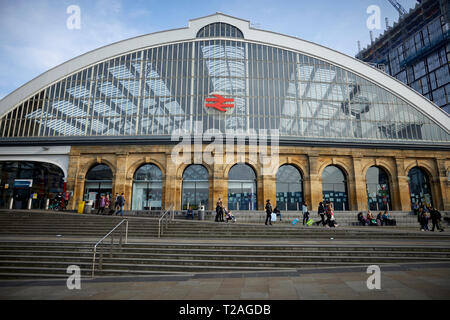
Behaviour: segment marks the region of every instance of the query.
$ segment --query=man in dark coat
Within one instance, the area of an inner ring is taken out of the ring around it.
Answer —
[[[442,217],[440,212],[434,208],[430,208],[430,216],[432,223],[432,230],[430,231],[434,231],[435,227],[441,232],[445,231],[444,230],[441,226],[440,222]]]
[[[272,207],[272,206],[269,199],[268,201],[267,199],[265,208],[266,212],[266,216],[265,225],[269,224],[267,223],[268,221],[270,225],[272,225],[271,221]]]

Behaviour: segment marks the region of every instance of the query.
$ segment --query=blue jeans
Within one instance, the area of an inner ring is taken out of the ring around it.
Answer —
[[[122,206],[121,204],[120,209],[117,213],[118,214],[119,212],[122,217],[123,215],[123,204]]]

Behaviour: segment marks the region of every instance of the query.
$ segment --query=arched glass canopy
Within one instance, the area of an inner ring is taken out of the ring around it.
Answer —
[[[0,118],[0,135],[3,140],[22,138],[75,138],[141,137],[170,136],[177,128],[193,133],[192,122],[200,122],[204,130],[214,129],[224,132],[228,130],[279,130],[281,139],[320,140],[332,142],[347,141],[388,143],[393,142],[441,143],[450,141],[450,134],[427,114],[404,99],[371,81],[339,66],[304,53],[277,47],[273,45],[245,41],[237,28],[223,23],[213,23],[199,30],[198,39],[150,47],[87,66],[44,88]],[[213,93],[218,93],[233,100],[234,106],[228,113],[212,112],[205,107],[205,100]]]

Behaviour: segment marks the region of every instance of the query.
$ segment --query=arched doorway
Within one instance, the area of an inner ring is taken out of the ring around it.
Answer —
[[[209,175],[207,170],[204,166],[200,165],[189,165],[185,170],[183,174],[182,191],[182,209],[185,210],[190,206],[195,210],[201,205],[203,205],[208,209],[209,195]]]
[[[295,166],[291,165],[282,165],[278,170],[276,176],[276,203],[277,207],[281,210],[301,210],[301,205],[303,201],[303,194],[302,177],[300,172]]]
[[[390,194],[389,177],[385,170],[381,168],[376,166],[372,166],[367,170],[366,177],[366,187],[368,202],[368,206],[369,210],[377,211],[380,210],[390,210],[392,207],[390,198]]]
[[[101,196],[104,195],[104,196],[109,195],[112,203],[115,200],[111,198],[112,190],[112,185],[113,175],[110,167],[104,164],[99,164],[94,166],[90,169],[86,175],[85,182],[84,201],[90,200],[94,201],[94,208],[98,208],[98,203]]]
[[[432,205],[432,194],[428,176],[425,171],[418,167],[414,167],[409,171],[408,176],[410,193],[411,203],[412,208],[414,204],[417,201],[419,204]]]
[[[135,210],[149,210],[154,209],[158,210],[162,209],[162,172],[155,164],[146,164],[137,169],[134,175],[133,182],[132,209]]]
[[[330,165],[325,168],[322,174],[323,201],[330,201],[333,205],[334,209],[340,211],[349,209],[348,200],[348,196],[346,176],[342,170],[338,166]]]
[[[64,173],[62,169],[55,165],[50,163],[33,161],[0,161],[0,208],[9,208],[9,201],[13,197],[13,208],[18,209],[24,209],[28,208],[28,200],[32,198],[31,209],[45,209],[46,199],[53,198],[59,193],[64,192]]]
[[[235,164],[230,170],[228,176],[228,208],[231,210],[257,210],[257,196],[256,175],[254,170],[248,164]]]

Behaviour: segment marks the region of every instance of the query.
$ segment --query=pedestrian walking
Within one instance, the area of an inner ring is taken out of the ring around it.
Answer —
[[[114,199],[114,208],[115,214],[120,208],[120,207],[118,203],[119,195],[117,192]]]
[[[444,230],[441,225],[441,219],[442,217],[440,212],[439,211],[432,207],[430,207],[430,216],[432,223],[432,227],[431,231],[433,231],[434,233],[435,227],[441,232],[445,231]]]
[[[325,218],[325,208],[322,201],[321,203],[320,201],[318,208],[318,215],[319,215],[321,220],[316,222],[316,223],[318,226],[321,222],[324,227],[326,225]]]
[[[328,202],[327,205],[327,210],[326,214],[327,218],[327,227],[337,227],[338,225],[335,219],[333,207],[331,202]]]
[[[309,219],[309,212],[307,206],[307,202],[303,202],[302,205],[303,221],[303,225],[305,225],[305,221],[306,223]]]
[[[266,202],[265,211],[266,209],[266,217],[265,224],[266,226],[268,221],[270,225],[272,225],[271,220],[271,216],[272,212],[273,212],[271,203],[269,198]]]
[[[118,212],[116,212],[116,215],[120,213],[121,216],[123,216],[123,209],[126,199],[125,201],[124,193],[120,193],[122,194],[118,197],[117,203],[119,208],[120,208]]]
[[[105,196],[103,195],[102,194],[99,201],[99,205],[98,209],[97,214],[102,214],[104,213],[105,203],[106,203],[105,200]]]

